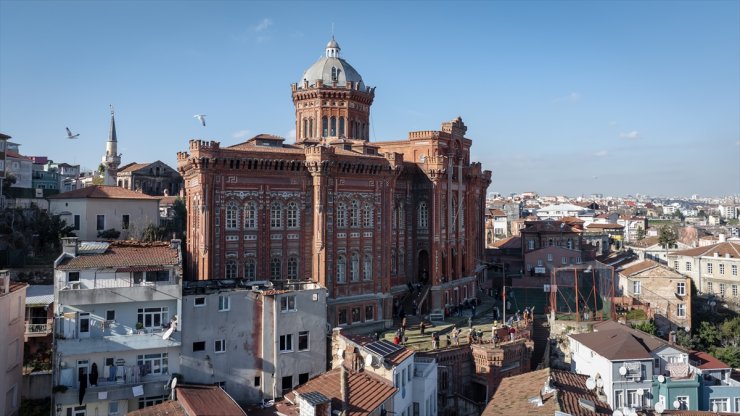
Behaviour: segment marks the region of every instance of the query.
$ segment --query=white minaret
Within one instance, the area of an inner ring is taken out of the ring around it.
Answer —
[[[117,150],[117,140],[113,107],[111,105],[111,120],[109,136],[106,147],[106,153],[102,159],[102,164],[104,168],[104,185],[116,186],[117,170],[120,165],[121,160]]]

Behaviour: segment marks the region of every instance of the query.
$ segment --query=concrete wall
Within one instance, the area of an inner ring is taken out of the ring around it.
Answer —
[[[24,399],[42,399],[49,398],[52,393],[52,375],[51,371],[41,371],[23,375],[22,386],[21,394]]]
[[[0,279],[0,413],[6,416],[17,415],[20,407],[22,383],[23,348],[25,328],[24,315],[26,287],[7,293],[3,293],[3,285],[4,279]]]
[[[159,200],[129,199],[104,199],[76,198],[74,199],[50,199],[50,211],[54,214],[65,212],[71,213],[61,217],[70,225],[74,225],[74,215],[80,215],[80,230],[75,232],[81,240],[99,240],[97,226],[97,215],[105,215],[105,230],[113,228],[121,232],[119,239],[140,238],[143,231],[150,224],[159,225]],[[129,215],[129,230],[122,230],[122,215]]]

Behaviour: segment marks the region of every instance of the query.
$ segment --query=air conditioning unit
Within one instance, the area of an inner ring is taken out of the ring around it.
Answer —
[[[70,289],[77,290],[81,288],[81,283],[79,282],[72,282],[68,284],[68,288]]]

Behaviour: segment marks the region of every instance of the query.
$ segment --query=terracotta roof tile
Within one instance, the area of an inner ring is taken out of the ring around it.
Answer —
[[[703,370],[718,369],[727,369],[731,368],[731,367],[708,353],[704,352],[696,351],[691,351],[689,359],[696,367]]]
[[[143,408],[138,410],[131,411],[127,414],[130,416],[189,416],[180,405],[177,401],[167,401],[160,404]]]
[[[513,236],[511,237],[496,241],[492,245],[497,248],[502,249],[521,249],[522,246],[521,237],[517,236]]]
[[[348,374],[349,390],[349,416],[360,416],[369,415],[394,394],[398,390],[387,381],[369,372],[360,371]],[[341,367],[318,376],[294,390],[299,395],[307,393],[320,393],[331,400],[331,405],[333,410],[341,409],[340,375]]]
[[[651,260],[647,260],[634,264],[620,271],[621,275],[630,276],[658,266],[660,265],[656,262]]]
[[[176,387],[176,397],[178,401],[189,416],[194,416],[198,415],[207,416],[246,416],[246,412],[240,408],[237,404],[223,389],[218,386],[210,385],[185,385]]]
[[[611,329],[595,332],[569,335],[569,337],[575,340],[600,355],[612,361],[617,360],[646,359],[651,358],[650,351],[639,339],[629,332],[619,329]]]
[[[489,215],[494,216],[507,216],[506,212],[500,209],[490,209],[489,211]]]
[[[21,289],[29,285],[25,283],[13,282],[11,281],[9,285],[9,293],[11,293]],[[0,291],[0,296],[7,294]]]
[[[115,186],[95,185],[62,193],[48,197],[48,199],[65,199],[88,198],[104,198],[127,199],[133,199],[158,200],[159,198],[151,196],[138,192]]]
[[[652,237],[647,237],[640,240],[636,241],[630,245],[637,247],[644,248],[656,245],[659,241],[659,237],[657,236],[650,236]]]
[[[154,266],[156,265],[167,266],[179,265],[178,250],[171,248],[169,243],[159,242],[148,243],[124,241],[111,242],[107,250],[101,254],[83,254],[76,257],[65,260],[58,266],[58,270],[73,270],[99,268],[123,268],[139,266]]]
[[[560,221],[550,220],[543,220],[541,221],[535,221],[527,222],[525,228],[519,231],[522,233],[552,232],[568,233],[573,233],[578,232],[569,225],[564,222]]]
[[[133,172],[146,167],[150,165],[152,163],[138,163],[134,162],[121,167],[118,171],[118,173],[131,172]]]
[[[623,225],[612,223],[603,224],[597,223],[592,223],[587,226],[588,229],[623,229],[624,227]]]
[[[734,258],[736,259],[740,258],[740,244],[729,242],[720,243],[708,246],[700,247],[679,251],[672,253],[673,255],[688,256],[714,256],[716,252],[719,257],[725,257],[726,254],[729,254],[730,258]]]
[[[611,415],[612,411],[607,403],[599,400],[597,396],[588,390],[585,385],[587,376],[574,374],[548,368],[504,378],[481,416],[489,416],[499,415],[508,416],[533,415],[551,415],[558,411],[575,415],[594,416]],[[593,412],[579,405],[579,399],[589,400],[594,403],[596,411]],[[551,381],[550,385],[554,390],[543,394],[543,389],[549,378]],[[532,403],[530,399],[536,400],[542,397],[542,407]]]

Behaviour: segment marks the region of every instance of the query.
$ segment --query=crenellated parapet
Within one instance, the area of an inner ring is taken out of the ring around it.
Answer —
[[[212,141],[200,140],[196,140],[194,139],[189,141],[189,147],[191,151],[208,150],[215,150],[220,149],[220,142],[211,140]]]
[[[409,140],[421,140],[436,139],[440,138],[440,131],[428,130],[423,131],[415,131],[409,132],[408,137]]]
[[[459,139],[463,139],[467,131],[467,128],[463,122],[461,117],[458,117],[453,120],[442,124],[442,131],[451,134],[452,138]]]
[[[402,173],[404,165],[404,157],[403,153],[394,152],[384,153],[384,158],[388,161],[389,171],[396,176],[398,176]]]
[[[422,166],[421,166],[425,174],[429,177],[432,182],[436,183],[440,181],[446,175],[447,165],[447,157],[442,155],[434,155],[426,158]]]

